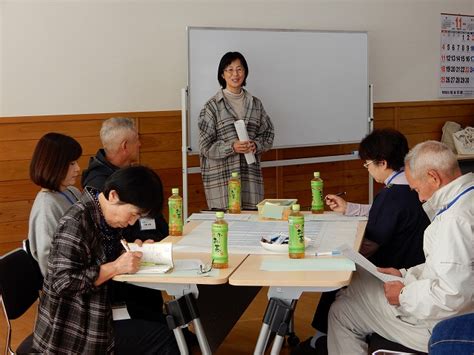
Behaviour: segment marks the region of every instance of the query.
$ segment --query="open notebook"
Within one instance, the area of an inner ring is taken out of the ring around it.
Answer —
[[[127,243],[131,251],[139,251],[143,253],[142,262],[139,271],[136,273],[165,273],[172,269],[173,269],[172,243],[164,242],[166,243],[160,242],[156,243],[145,243],[140,246],[134,243]]]

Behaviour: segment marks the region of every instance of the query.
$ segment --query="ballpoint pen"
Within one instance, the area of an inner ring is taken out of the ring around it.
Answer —
[[[316,251],[315,256],[338,256],[343,254],[340,251],[336,250],[332,251],[317,252]]]
[[[344,191],[340,192],[339,192],[335,194],[332,195],[336,196],[341,196],[346,195],[346,192]],[[328,197],[328,195],[326,195],[325,199],[329,198]]]
[[[128,252],[130,252],[131,251],[129,246],[128,245],[127,241],[125,239],[121,239],[120,242],[125,250]]]

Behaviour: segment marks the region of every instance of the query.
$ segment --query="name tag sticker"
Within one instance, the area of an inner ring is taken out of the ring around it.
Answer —
[[[156,224],[154,219],[152,218],[141,218],[139,219],[140,223],[140,230],[155,230],[156,228]]]

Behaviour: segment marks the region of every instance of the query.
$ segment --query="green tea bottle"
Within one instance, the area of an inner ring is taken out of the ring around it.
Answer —
[[[211,252],[213,268],[217,268],[219,269],[228,267],[228,225],[224,218],[224,212],[220,211],[216,213],[216,219],[212,226],[212,252]]]
[[[169,212],[169,236],[182,236],[183,232],[183,204],[182,197],[179,196],[179,188],[172,188],[172,196],[170,196],[168,200]]]
[[[289,240],[288,244],[289,256],[290,258],[295,259],[304,258],[305,254],[304,226],[304,216],[300,212],[300,205],[295,203],[292,207],[292,211],[288,218],[289,230]]]
[[[314,172],[314,177],[311,181],[312,201],[311,210],[313,214],[320,214],[324,213],[324,209],[323,186],[323,181],[320,177],[320,173],[318,172]]]
[[[232,172],[231,177],[228,184],[228,205],[229,213],[236,214],[241,213],[241,184],[238,172]]]

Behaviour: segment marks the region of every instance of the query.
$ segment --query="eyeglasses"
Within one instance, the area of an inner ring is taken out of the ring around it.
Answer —
[[[224,69],[225,72],[232,76],[235,72],[236,73],[239,75],[243,73],[244,71],[244,69],[240,67],[236,67],[238,68],[233,69],[235,68],[228,68]]]
[[[213,268],[213,261],[215,260],[212,260],[211,263],[201,264],[199,265],[199,269],[198,274],[200,275],[209,273]]]
[[[370,161],[363,163],[363,167],[367,169],[369,165],[375,162],[375,160],[370,160]]]

